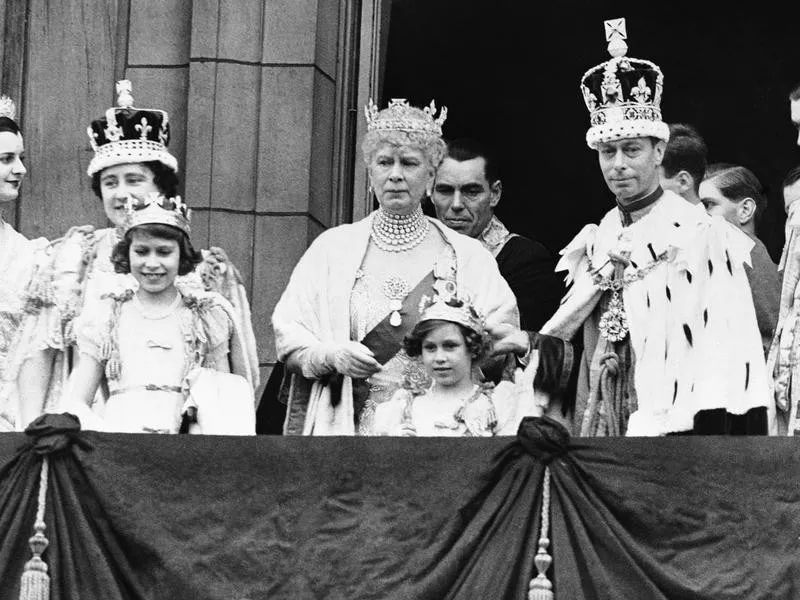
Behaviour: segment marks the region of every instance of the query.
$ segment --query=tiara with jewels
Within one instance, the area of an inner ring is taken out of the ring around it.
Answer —
[[[660,106],[663,89],[663,75],[659,67],[650,61],[627,57],[627,35],[624,17],[605,21],[606,40],[611,59],[588,70],[582,77],[580,87],[585,104],[590,113],[590,127],[586,136],[587,145],[595,149],[599,143],[634,137],[655,137],[668,142],[669,136],[668,125],[663,122]]]
[[[442,320],[460,324],[475,332],[482,332],[485,328],[485,320],[479,311],[466,299],[457,295],[454,282],[440,280],[434,285],[435,293],[431,296],[423,296],[419,303],[420,322],[431,320]]]
[[[390,130],[421,133],[442,137],[442,127],[447,117],[447,107],[442,107],[437,118],[435,102],[431,101],[430,105],[421,109],[411,106],[406,99],[395,99],[390,100],[388,107],[380,111],[372,99],[364,109],[366,118],[368,131],[386,131]]]
[[[87,172],[89,177],[106,168],[120,164],[153,161],[158,161],[174,171],[178,170],[177,160],[167,149],[170,137],[168,112],[157,109],[141,109],[133,107],[132,86],[130,80],[120,80],[116,84],[118,106],[109,108],[101,118],[93,120],[87,129],[91,146],[95,154],[90,162]]]
[[[188,235],[190,231],[191,210],[179,195],[172,198],[167,198],[156,192],[152,192],[141,198],[129,198],[126,208],[126,217],[124,223],[125,231],[140,225],[151,224],[161,224],[175,227],[183,231]]]
[[[16,116],[16,106],[14,102],[10,97],[6,95],[2,95],[0,98],[0,117],[7,117],[8,119],[15,120]]]

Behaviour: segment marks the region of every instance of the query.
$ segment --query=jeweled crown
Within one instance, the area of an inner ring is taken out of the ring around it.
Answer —
[[[12,120],[16,120],[16,107],[14,102],[9,96],[5,95],[0,95],[0,117],[6,117]]]
[[[395,99],[390,100],[388,107],[379,111],[377,106],[371,98],[364,109],[366,118],[368,131],[398,131],[422,133],[442,137],[442,127],[447,117],[447,108],[442,106],[437,118],[435,102],[431,101],[430,105],[421,109],[411,106],[406,99]]]
[[[599,143],[634,137],[655,137],[668,142],[669,132],[667,124],[663,122],[660,105],[663,88],[663,75],[659,67],[650,61],[627,57],[627,36],[624,18],[605,21],[606,40],[612,58],[588,70],[582,77],[580,86],[584,101],[590,113],[590,127],[586,135],[587,144],[594,150]]]
[[[158,161],[176,172],[178,169],[177,160],[167,149],[170,137],[168,112],[157,109],[141,109],[133,107],[132,87],[130,80],[120,80],[116,84],[118,106],[109,108],[101,118],[92,121],[87,130],[91,146],[95,153],[86,172],[91,176],[103,169],[120,164],[153,161]]]
[[[188,235],[190,231],[191,210],[182,200],[179,195],[172,198],[166,198],[155,191],[140,198],[129,198],[126,208],[126,216],[124,224],[125,231],[139,225],[152,224],[160,224],[173,226],[183,231]]]
[[[475,332],[481,332],[485,330],[485,321],[483,316],[468,300],[457,295],[454,282],[440,280],[434,285],[435,293],[431,296],[423,296],[419,305],[420,321],[435,320],[442,320],[460,324]]]

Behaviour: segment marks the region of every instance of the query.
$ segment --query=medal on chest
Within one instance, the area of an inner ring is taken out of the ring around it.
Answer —
[[[673,257],[674,253],[670,248],[658,255],[651,251],[655,258],[642,268],[626,272],[631,265],[630,257],[631,253],[628,240],[621,238],[620,248],[616,251],[609,251],[609,260],[614,266],[613,274],[609,276],[604,276],[599,273],[605,264],[595,270],[589,257],[588,261],[589,269],[594,283],[600,290],[612,292],[609,302],[599,321],[600,335],[610,342],[619,342],[625,339],[629,333],[629,324],[623,300],[623,292],[625,288],[638,281],[642,280],[659,266]]]

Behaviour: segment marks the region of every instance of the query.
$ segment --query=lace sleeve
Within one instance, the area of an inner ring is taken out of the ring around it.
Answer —
[[[203,289],[208,292],[217,292],[228,301],[233,310],[231,317],[235,319],[239,338],[239,346],[244,359],[248,364],[252,375],[254,388],[258,387],[260,374],[255,334],[253,329],[251,311],[243,278],[240,272],[221,247],[212,247],[207,250],[202,250],[203,260],[197,267],[196,272],[202,283]]]
[[[76,333],[76,341],[79,351],[92,357],[103,365],[108,359],[108,350],[111,340],[111,323],[113,311],[113,299],[103,299],[97,306],[95,311],[84,311],[77,317],[75,325]]]
[[[230,341],[233,334],[233,324],[228,312],[223,307],[219,298],[213,292],[200,300],[193,299],[189,302],[196,302],[197,306],[194,337],[206,346],[202,362],[202,366],[223,372],[231,372],[231,367],[229,355],[230,351]]]

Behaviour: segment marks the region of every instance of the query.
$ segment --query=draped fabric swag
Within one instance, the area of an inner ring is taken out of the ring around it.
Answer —
[[[649,439],[570,439],[565,430],[549,419],[525,419],[516,439],[343,438],[168,436],[82,432],[71,415],[44,415],[24,434],[0,434],[0,532],[0,600],[19,600],[23,568],[32,555],[27,541],[33,534],[43,456],[49,462],[44,519],[49,544],[42,557],[48,566],[51,600],[230,599],[238,600],[397,599],[527,599],[540,535],[544,467],[550,471],[549,548],[553,561],[547,573],[557,599],[787,599],[800,597],[800,497],[798,448],[791,438],[674,437]]]

